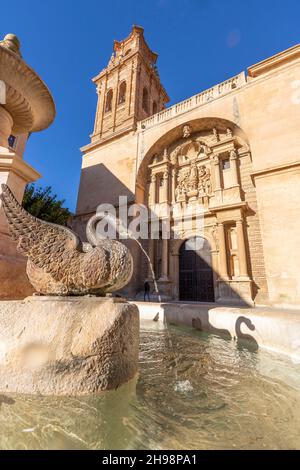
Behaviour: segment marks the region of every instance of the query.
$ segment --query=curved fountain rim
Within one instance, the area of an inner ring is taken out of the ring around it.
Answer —
[[[44,118],[43,121],[44,121],[43,125],[37,125],[33,124],[29,130],[28,128],[28,132],[40,131],[49,127],[52,123],[56,115],[56,108],[54,100],[50,91],[48,87],[33,68],[26,63],[21,56],[0,45],[0,58],[2,54],[6,54],[23,68],[24,72],[26,72],[30,74],[31,79],[33,79],[42,92],[43,91],[46,95],[38,98],[34,97],[34,101],[39,101],[46,104],[43,111]],[[12,85],[4,80],[7,86],[13,89],[18,92]],[[3,105],[3,106],[9,113],[9,106]]]

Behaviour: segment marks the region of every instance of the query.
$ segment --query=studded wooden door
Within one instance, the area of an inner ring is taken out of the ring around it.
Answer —
[[[192,301],[209,302],[215,301],[214,300],[213,272],[211,266],[211,260],[210,247],[208,241],[199,237],[193,237],[182,244],[180,249],[179,264],[179,286],[180,300]]]

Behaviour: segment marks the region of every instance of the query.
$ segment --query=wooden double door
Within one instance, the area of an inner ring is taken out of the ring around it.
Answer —
[[[211,256],[209,243],[206,239],[199,237],[194,237],[187,240],[181,245],[179,255],[179,297],[181,301],[214,302],[214,297],[213,271],[211,267]]]

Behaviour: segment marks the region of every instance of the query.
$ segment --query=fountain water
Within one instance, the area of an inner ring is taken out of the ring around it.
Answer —
[[[141,243],[133,234],[129,229],[125,227],[121,220],[111,214],[104,212],[97,212],[93,217],[89,219],[86,229],[86,235],[88,240],[91,245],[97,245],[98,241],[106,237],[104,235],[97,232],[96,225],[100,220],[106,219],[107,223],[111,225],[115,231],[119,234],[119,237],[123,237],[128,238],[136,242],[142,252],[146,258],[148,262],[150,268],[151,276],[158,299],[159,303],[161,303],[161,297],[155,275],[152,263],[148,254],[144,248]]]
[[[161,304],[161,295],[160,295],[153,267],[149,256],[139,240],[135,237],[129,229],[125,227],[121,220],[109,213],[103,212],[97,212],[89,221],[86,228],[87,239],[91,245],[97,245],[98,241],[106,237],[105,235],[97,232],[96,224],[105,218],[106,222],[110,225],[119,236],[130,238],[136,242],[148,261],[151,272],[151,275],[158,298],[158,299]],[[169,346],[170,350],[172,350],[174,358],[174,371],[175,381],[174,390],[177,392],[188,392],[194,389],[189,380],[178,380],[178,370],[179,358],[176,352],[167,323],[165,323]]]

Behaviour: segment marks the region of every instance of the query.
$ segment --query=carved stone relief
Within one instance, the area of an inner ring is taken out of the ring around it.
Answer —
[[[223,142],[226,146],[228,154],[231,160],[238,158],[239,153],[240,143],[236,141],[233,130],[230,127],[221,129],[213,128],[197,133],[191,134],[191,129],[189,125],[184,125],[182,128],[183,133],[182,138],[162,150],[160,154],[154,156],[150,165],[151,170],[156,172],[161,171],[170,186],[170,192],[173,202],[182,202],[187,203],[193,200],[200,198],[207,208],[212,204],[215,205],[215,190],[220,188],[220,173],[222,169],[219,164],[219,155],[215,146],[221,146]],[[226,189],[228,193],[232,188]],[[171,177],[169,182],[167,175]]]
[[[184,125],[183,128],[183,138],[188,138],[191,134],[191,129],[189,125]]]
[[[194,162],[192,162],[188,169],[185,169],[179,172],[177,179],[177,186],[175,190],[176,202],[185,201],[187,197],[190,198],[208,196],[210,197],[212,195],[212,191],[211,176],[209,167],[204,165],[198,165]]]

